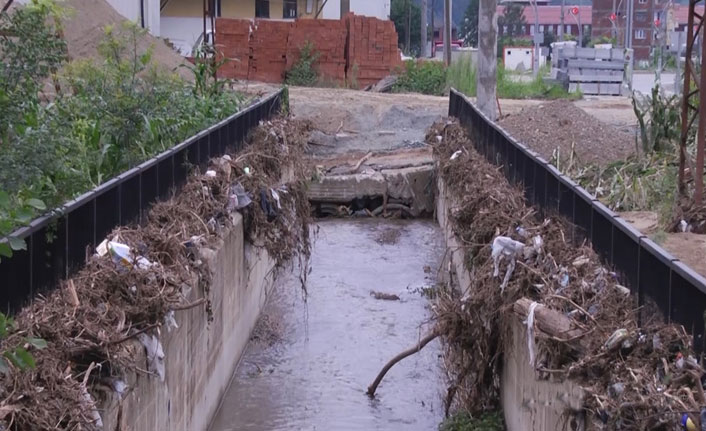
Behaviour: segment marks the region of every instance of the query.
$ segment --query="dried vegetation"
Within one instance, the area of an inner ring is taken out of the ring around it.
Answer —
[[[304,188],[305,173],[300,162],[310,127],[309,123],[279,119],[260,125],[250,136],[244,151],[232,157],[213,159],[207,174],[195,171],[181,191],[169,200],[154,204],[144,224],[117,228],[108,239],[129,245],[134,256],[142,256],[151,262],[150,266],[132,260],[117,265],[110,255],[90,257],[86,265],[59,289],[34,301],[15,317],[21,330],[1,342],[9,346],[28,336],[43,338],[49,343],[47,349],[32,351],[38,367],[25,371],[17,370],[3,377],[0,391],[0,428],[11,430],[95,429],[98,419],[94,399],[100,399],[99,387],[113,388],[128,370],[151,373],[140,369],[135,362],[137,345],[126,341],[144,334],[153,334],[168,321],[171,311],[200,306],[209,307],[210,268],[201,254],[201,249],[212,247],[228,232],[233,223],[232,186],[240,182],[252,198],[252,204],[240,210],[245,220],[246,234],[250,241],[266,248],[280,265],[297,255],[307,259],[309,254],[309,207]]]
[[[638,326],[639,309],[634,295],[621,285],[621,276],[604,267],[588,243],[572,236],[572,228],[554,214],[541,214],[527,205],[520,189],[510,185],[500,171],[475,152],[465,132],[454,120],[435,123],[427,135],[427,142],[435,146],[441,176],[455,200],[450,218],[455,233],[465,248],[465,264],[471,275],[471,286],[458,286],[441,291],[436,308],[437,328],[443,334],[450,384],[446,408],[455,406],[475,412],[490,411],[499,408],[502,359],[512,320],[526,320],[529,304],[536,302],[535,310],[551,310],[567,326],[555,328],[537,325],[534,338],[536,379],[571,379],[584,389],[587,418],[598,429],[635,429],[672,430],[679,422],[683,413],[696,413],[705,402],[701,381],[703,370],[694,358],[690,338],[681,326],[664,324],[660,316],[642,311],[642,325]],[[491,256],[492,242],[499,236],[506,236],[525,245],[517,256],[516,265],[505,287],[501,289],[508,262],[500,263],[500,276],[494,276],[494,262]],[[698,424],[698,413],[691,418]]]

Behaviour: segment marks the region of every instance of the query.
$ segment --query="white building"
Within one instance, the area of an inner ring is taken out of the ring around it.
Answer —
[[[149,30],[149,32],[155,36],[161,36],[160,0],[107,0],[108,3],[117,11],[128,19]]]
[[[374,17],[384,20],[389,19],[390,13],[390,0],[329,0],[323,5],[322,18],[329,19],[341,19],[342,11],[345,15],[346,2],[348,5],[348,10],[358,15]]]

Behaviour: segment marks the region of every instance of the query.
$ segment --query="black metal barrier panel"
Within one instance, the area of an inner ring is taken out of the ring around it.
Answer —
[[[572,235],[590,239],[593,249],[612,267],[621,275],[621,281],[637,294],[640,307],[654,303],[668,321],[681,324],[694,336],[694,348],[700,352],[706,351],[704,340],[704,314],[706,310],[706,279],[667,252],[605,206],[584,189],[524,145],[518,142],[503,129],[484,115],[467,97],[455,90],[451,90],[449,115],[458,118],[471,137],[476,150],[492,163],[502,166],[504,174],[510,182],[523,187],[527,200],[541,211],[559,213],[572,223],[575,231]],[[649,307],[642,308],[641,320],[647,318],[654,310]]]
[[[45,293],[57,286],[58,282],[81,268],[95,248],[115,227],[136,221],[140,222],[153,202],[159,199],[167,198],[174,189],[178,189],[186,182],[191,166],[204,167],[210,158],[241,149],[248,132],[260,122],[280,112],[284,90],[283,89],[223,120],[170,149],[71,201],[49,214],[35,219],[27,226],[16,231],[13,235],[25,240],[28,249],[15,252],[11,258],[3,258],[0,265],[0,311],[13,313],[37,294]]]

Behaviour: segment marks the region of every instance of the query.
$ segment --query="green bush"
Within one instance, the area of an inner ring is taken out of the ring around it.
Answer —
[[[473,64],[470,56],[463,56],[457,61],[451,64],[447,72],[447,82],[449,87],[454,88],[463,93],[472,97],[476,97],[477,79],[476,69]]]
[[[312,43],[307,41],[304,46],[300,50],[300,57],[298,61],[294,63],[291,69],[286,72],[286,77],[285,82],[287,85],[298,86],[314,86],[317,84],[319,76],[315,68],[315,64],[319,58],[320,54],[316,52]]]
[[[243,102],[241,96],[218,87],[196,87],[170,72],[161,71],[152,61],[151,50],[139,51],[137,42],[143,31],[132,24],[125,24],[121,29],[108,28],[99,49],[100,59],[61,63],[64,46],[56,43],[53,31],[43,31],[50,9],[24,8],[12,15],[3,14],[0,18],[0,27],[11,34],[36,34],[41,41],[31,42],[32,57],[43,58],[46,63],[25,63],[29,41],[19,38],[1,38],[0,102],[11,114],[0,118],[0,138],[4,153],[0,160],[0,189],[5,191],[16,204],[36,197],[52,208],[98,185],[237,111]],[[63,72],[54,78],[58,92],[50,103],[39,103],[39,89],[58,66],[63,66]],[[23,74],[23,79],[14,79],[11,86],[7,77],[16,77]],[[0,224],[10,220],[2,217]]]
[[[487,413],[475,418],[469,414],[464,412],[461,412],[454,415],[444,421],[439,428],[440,431],[505,431],[504,421],[501,413],[497,412]]]
[[[405,64],[404,72],[400,76],[392,91],[401,92],[413,92],[431,95],[443,95],[446,87],[446,69],[443,63],[435,61],[421,61],[407,60]]]

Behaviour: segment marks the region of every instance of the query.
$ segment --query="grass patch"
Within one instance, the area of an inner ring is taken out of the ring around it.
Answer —
[[[538,76],[529,81],[521,81],[512,78],[512,74],[504,69],[502,65],[498,63],[497,74],[497,94],[499,98],[510,99],[563,99],[576,100],[582,97],[581,92],[569,92],[559,85],[545,82],[544,78],[549,72],[549,68],[542,68]],[[455,88],[470,97],[475,97],[477,92],[477,76],[470,57],[463,57],[449,67],[447,73],[447,84],[449,88]]]
[[[506,430],[501,412],[486,413],[476,418],[465,412],[459,412],[448,418],[439,426],[439,431],[503,431]]]
[[[409,60],[405,62],[404,73],[401,74],[397,82],[393,88],[394,92],[412,92],[430,95],[443,95],[446,88],[446,69],[443,63],[435,61],[419,61]]]

